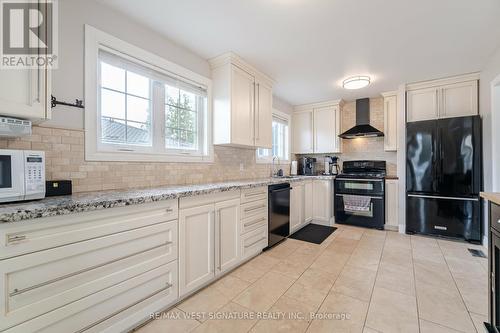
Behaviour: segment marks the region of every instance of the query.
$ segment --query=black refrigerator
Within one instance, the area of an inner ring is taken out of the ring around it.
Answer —
[[[406,164],[406,232],[460,238],[473,242],[481,242],[481,215],[479,194],[482,188],[482,165],[481,118],[477,116],[469,116],[407,123],[406,140],[407,149]]]

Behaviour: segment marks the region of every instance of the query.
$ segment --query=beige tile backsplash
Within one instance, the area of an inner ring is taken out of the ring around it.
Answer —
[[[73,192],[79,192],[160,186],[178,184],[192,184],[258,178],[270,176],[271,168],[270,164],[256,164],[255,159],[255,150],[215,146],[214,151],[214,163],[175,163],[113,162],[90,162],[84,160],[84,132],[80,130],[72,130],[33,126],[33,134],[27,137],[8,139],[0,139],[0,148],[35,150],[45,151],[46,157],[46,180],[53,180],[71,179],[73,183]],[[281,165],[286,174],[289,170],[289,165]],[[244,164],[244,170],[240,172],[240,163]]]

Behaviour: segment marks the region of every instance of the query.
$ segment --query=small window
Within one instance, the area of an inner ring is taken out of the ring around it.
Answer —
[[[257,161],[261,163],[271,163],[274,157],[278,158],[282,162],[289,162],[289,121],[288,116],[274,114],[272,124],[272,149],[265,149],[259,148],[257,151]]]

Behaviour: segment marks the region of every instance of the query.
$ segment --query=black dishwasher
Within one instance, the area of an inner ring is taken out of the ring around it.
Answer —
[[[289,236],[290,210],[290,186],[287,182],[282,184],[270,185],[268,188],[268,248],[272,247]]]

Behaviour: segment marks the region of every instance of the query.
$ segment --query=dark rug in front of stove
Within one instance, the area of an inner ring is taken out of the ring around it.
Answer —
[[[315,224],[309,224],[288,237],[299,240],[313,243],[317,244],[321,244],[326,238],[334,232],[337,228],[333,227]]]

